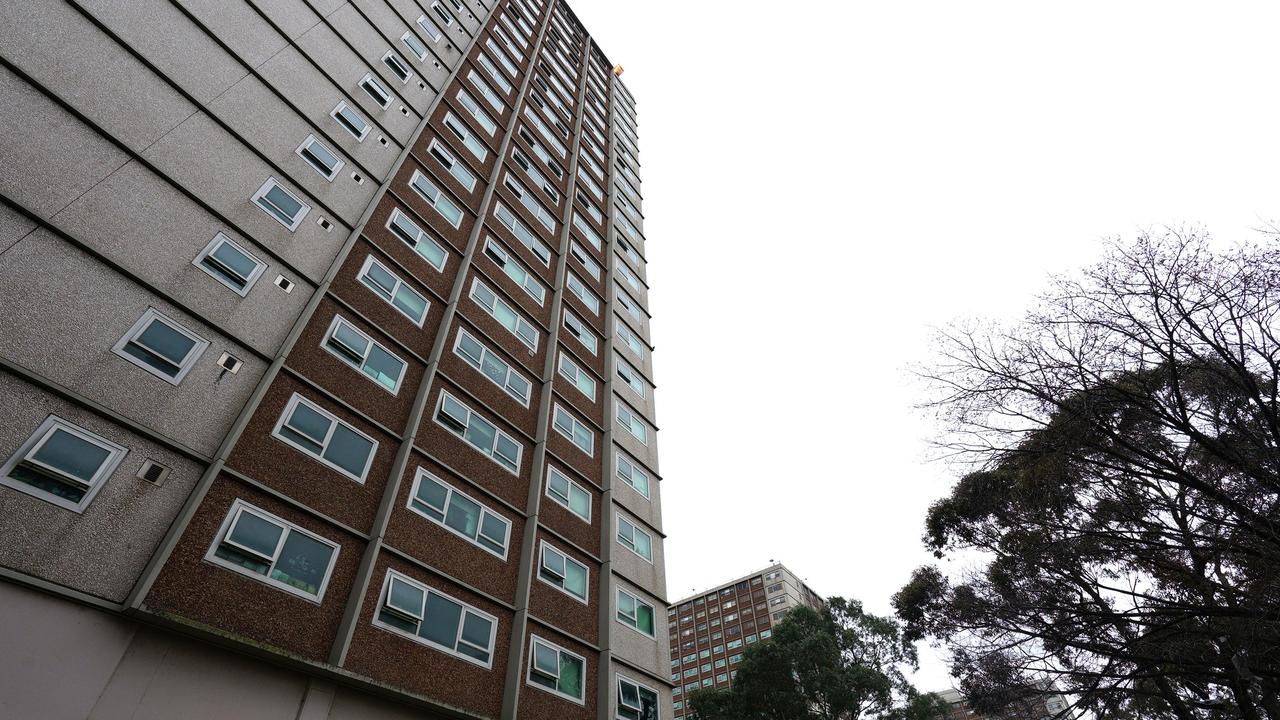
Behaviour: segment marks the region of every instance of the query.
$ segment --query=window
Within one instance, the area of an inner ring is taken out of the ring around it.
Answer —
[[[734,654],[729,657],[728,660],[730,664],[735,664],[742,661],[743,655],[741,654]],[[741,645],[741,641],[734,641],[729,644],[730,648],[734,648]]]
[[[421,468],[417,469],[413,491],[408,504],[409,508],[504,560],[506,559],[510,533],[510,523],[505,518]]]
[[[588,570],[586,566],[551,546],[545,541],[541,541],[541,549],[539,575],[540,579],[585,604],[587,603],[587,597],[589,581]]]
[[[596,384],[594,379],[575,363],[562,351],[559,358],[558,367],[559,373],[569,381],[593,403],[595,399]]]
[[[603,224],[603,215],[587,197],[579,189],[575,194],[575,198],[579,205],[584,208],[597,224]]]
[[[474,448],[510,472],[518,475],[523,447],[509,435],[459,401],[447,392],[442,392],[436,415],[437,423],[462,438]]]
[[[517,239],[549,268],[551,255],[549,248],[532,234],[516,217],[511,211],[500,203],[495,203],[494,215]]]
[[[643,444],[647,445],[647,427],[641,419],[629,408],[619,402],[615,401],[615,415],[618,422],[624,427],[639,441]]]
[[[643,601],[638,596],[619,588],[617,592],[617,617],[618,621],[633,628],[650,637],[654,637],[654,609],[652,605]]]
[[[491,107],[500,115],[505,112],[505,105],[500,96],[473,70],[468,70],[467,78]]]
[[[599,315],[600,302],[597,296],[588,290],[581,280],[571,273],[566,276],[566,286],[572,293],[576,297],[594,314]]]
[[[572,220],[573,224],[596,250],[602,250],[603,246],[603,241],[599,234],[575,211]]]
[[[512,157],[515,161],[523,170],[526,174],[554,203],[558,205],[560,198],[559,192],[541,175],[533,165],[531,161],[518,147],[513,144],[512,151]]]
[[[426,32],[433,42],[439,41],[444,33],[439,28],[427,15],[421,15],[417,20],[417,24]]]
[[[289,401],[273,431],[273,436],[302,451],[309,454],[322,463],[363,484],[378,445],[376,441],[295,392]]]
[[[406,31],[401,37],[402,43],[409,48],[415,57],[421,62],[426,60],[428,53],[427,47],[410,31]]]
[[[0,470],[0,484],[76,512],[83,511],[127,453],[126,448],[51,414]]]
[[[516,28],[506,14],[500,14],[499,19],[507,28],[522,48],[527,48],[528,46],[526,38]]]
[[[638,397],[644,398],[646,394],[644,381],[643,383],[638,372],[624,361],[619,358],[615,357],[615,373]]]
[[[437,2],[433,2],[431,8],[440,18],[444,23],[445,26],[449,26],[453,24],[454,20],[451,14]]]
[[[412,321],[419,327],[423,326],[430,304],[425,298],[410,287],[370,254],[358,274],[358,279],[378,296]]]
[[[615,454],[616,476],[637,491],[647,499],[649,498],[649,479],[645,473],[641,471],[637,465],[627,457],[619,452]]]
[[[524,58],[523,54],[512,41],[503,28],[494,25],[491,29],[499,38],[514,58],[516,62],[523,62]],[[510,29],[510,21],[506,19],[505,15],[501,15],[500,18]]]
[[[580,165],[577,171],[577,176],[581,182],[585,185],[600,202],[604,202],[604,195],[603,191],[584,171]]]
[[[362,331],[339,315],[335,316],[322,342],[322,347],[340,360],[354,368],[394,395],[398,393],[407,365],[405,361],[393,354]]]
[[[192,262],[216,280],[225,285],[241,296],[246,296],[249,290],[266,268],[266,264],[256,258],[241,246],[222,233],[218,233]]]
[[[507,72],[511,78],[518,78],[519,74],[517,68],[507,56],[507,54],[490,38],[486,38],[485,43],[486,47],[494,56]],[[510,45],[501,29],[496,27],[491,29],[503,39],[506,44]],[[511,92],[508,88],[505,92]],[[494,81],[499,81],[496,77]]]
[[[367,73],[359,82],[359,86],[381,107],[385,109],[390,105],[391,98],[389,91],[380,84],[372,75]]]
[[[555,234],[556,223],[551,212],[548,211],[508,172],[504,177],[503,183],[520,201],[535,218],[541,224],[551,233]]]
[[[615,269],[626,281],[629,286],[635,291],[639,291],[641,287],[641,283],[637,275],[623,262],[615,256],[615,261],[614,265]]]
[[[557,403],[554,410],[553,419],[553,426],[561,434],[589,456],[593,456],[594,444],[594,435],[586,425]]]
[[[462,217],[462,210],[418,170],[414,170],[409,185],[429,204],[436,210],[455,228],[459,228]]]
[[[233,504],[214,541],[205,556],[206,560],[318,603],[322,598],[339,551],[339,545],[238,499]]]
[[[617,301],[638,324],[642,322],[642,312],[637,304],[626,296],[619,286],[615,286],[615,297]]]
[[[296,149],[296,153],[324,177],[328,181],[332,182],[344,164],[335,154],[317,140],[314,135],[309,135],[305,141]]]
[[[152,374],[174,385],[178,385],[195,364],[209,343],[172,320],[149,307],[134,325],[112,348],[114,353]]]
[[[452,113],[446,112],[444,119],[445,126],[454,133],[467,149],[480,161],[484,161],[487,156],[488,149],[482,142],[472,135],[468,128]]]
[[[548,465],[546,495],[585,521],[590,523],[592,500],[589,492],[553,466]]]
[[[476,177],[443,146],[438,139],[433,138],[428,147],[428,153],[438,160],[468,192],[473,191],[476,183]]]
[[[377,613],[373,621],[376,626],[407,635],[417,641],[486,668],[491,668],[497,624],[497,618],[392,570],[388,570]]]
[[[556,152],[562,159],[567,157],[567,150],[564,146],[536,114],[532,110],[529,105],[524,105],[523,112],[526,120],[535,127],[547,142]]]
[[[475,277],[472,284],[470,295],[471,299],[484,309],[501,325],[514,335],[532,351],[536,351],[538,346],[538,335],[532,323],[519,314],[504,300],[500,298],[486,285]]]
[[[291,231],[295,231],[311,208],[301,201],[282,186],[272,177],[267,180],[252,197],[251,201]]]
[[[714,660],[714,668],[718,669],[726,667],[726,659],[721,658]]]
[[[447,253],[442,246],[423,231],[402,212],[398,208],[394,208],[385,226],[412,248],[432,266],[439,271],[443,271],[447,258]]]
[[[402,83],[407,83],[413,74],[405,60],[393,50],[388,50],[381,60]]]
[[[546,641],[534,635],[532,641],[527,682],[551,693],[584,705],[584,692],[585,658]]]
[[[656,691],[632,681],[619,675],[617,679],[618,683],[618,705],[616,715],[617,720],[658,720],[658,695]]]
[[[517,131],[518,136],[528,144],[532,150],[539,158],[557,178],[564,178],[563,169],[554,161],[543,147],[521,126]]]
[[[365,120],[344,101],[340,101],[331,113],[332,117],[358,141],[362,141],[370,131],[371,127]]]
[[[509,254],[504,248],[491,238],[486,238],[485,253],[504,273],[516,283],[537,302],[539,306],[543,306],[545,299],[545,287],[528,271],[513,258]]]
[[[464,330],[460,330],[454,348],[454,352],[488,379],[526,407],[530,405],[531,383],[494,352],[485,346]]]
[[[652,563],[652,537],[618,513],[617,518],[618,527],[617,538],[619,543],[647,561]]]
[[[576,241],[570,241],[570,255],[581,264],[586,271],[594,280],[599,281],[601,278],[601,268]]]
[[[619,319],[615,318],[615,335],[620,338],[633,353],[640,357],[644,356],[643,350],[644,346],[635,334]]]
[[[586,329],[585,324],[575,315],[567,309],[564,312],[563,326],[567,329],[594,355],[597,351],[598,345],[597,337]]]
[[[491,136],[495,134],[497,129],[497,125],[480,107],[469,94],[462,90],[458,90],[456,94],[456,98],[465,109],[474,116],[482,129]]]

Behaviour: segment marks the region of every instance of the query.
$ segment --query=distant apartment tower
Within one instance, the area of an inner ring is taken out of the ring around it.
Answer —
[[[938,693],[941,698],[950,705],[948,713],[948,720],[1070,720],[1076,716],[1068,710],[1070,705],[1065,696],[1053,692],[1029,695],[1022,701],[1016,703],[1003,713],[992,715],[976,713],[970,708],[964,695],[952,688]]]
[[[0,562],[0,718],[224,717],[241,719],[548,718],[611,720],[670,717],[665,577],[635,102],[602,52],[562,0],[27,0],[0,4]]]
[[[784,566],[776,563],[764,569],[685,598],[670,605],[667,613],[673,693],[672,707],[676,718],[684,717],[687,709],[685,698],[690,691],[702,688],[727,688],[731,684],[746,647],[771,637],[774,628],[791,608],[802,606],[819,609],[824,601],[796,575]]]

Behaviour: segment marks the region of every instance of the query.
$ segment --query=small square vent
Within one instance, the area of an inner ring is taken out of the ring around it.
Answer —
[[[146,459],[137,473],[137,477],[157,486],[161,486],[167,478],[170,472],[170,468],[162,465],[151,459]]]
[[[224,352],[216,363],[226,371],[234,374],[239,370],[242,365],[242,361],[228,353]]]
[[[287,293],[291,292],[294,286],[294,283],[286,278],[282,275],[278,275],[274,282],[277,286]]]

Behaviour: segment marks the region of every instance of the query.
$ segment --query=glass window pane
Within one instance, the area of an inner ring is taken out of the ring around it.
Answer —
[[[281,211],[287,216],[287,220],[292,221],[300,211],[302,207],[301,203],[291,196],[289,193],[279,186],[275,186],[265,194],[265,198],[273,205]]]
[[[331,546],[320,542],[300,532],[291,531],[286,538],[281,554],[271,575],[273,578],[311,594],[318,594],[334,550]]]
[[[569,503],[570,507],[573,511],[581,516],[585,517],[589,515],[591,504],[590,495],[584,491],[578,488],[572,488],[569,498]]]
[[[370,348],[368,358],[363,367],[364,372],[378,382],[389,389],[395,389],[401,374],[405,368],[404,362],[393,356],[379,346],[375,345]]]
[[[559,666],[560,670],[558,688],[562,692],[576,698],[582,698],[583,662],[577,658],[561,653]]]
[[[540,643],[534,643],[534,669],[548,674],[554,676],[558,674],[559,666],[559,653],[554,649]]]
[[[471,644],[483,648],[488,648],[490,644],[490,638],[492,626],[491,621],[473,613],[466,613],[462,631],[462,639]]]
[[[425,618],[419,631],[420,636],[426,639],[452,649],[456,647],[459,627],[461,621],[462,607],[458,604],[438,594],[429,593],[426,604]]]
[[[654,632],[654,625],[653,608],[642,604],[638,604],[636,613],[639,629],[644,632],[652,635]]]
[[[110,456],[110,451],[62,429],[56,429],[31,458],[59,471],[88,483]]]
[[[480,506],[472,500],[455,493],[450,500],[445,521],[448,526],[469,537],[474,538],[477,533],[480,515]]]
[[[349,325],[339,322],[336,326],[333,334],[333,338],[342,345],[358,355],[363,357],[370,343],[370,341]]]
[[[338,425],[335,429],[328,448],[324,451],[324,458],[356,476],[362,476],[367,462],[373,450],[373,442],[342,425]]]
[[[223,242],[210,254],[223,265],[237,274],[240,278],[247,280],[257,267],[257,263],[251,258],[243,253],[227,242]]]
[[[465,439],[486,453],[492,450],[497,429],[490,423],[473,415],[464,434]]]
[[[585,599],[587,592],[587,573],[585,569],[577,565],[566,563],[565,572],[564,588],[574,595]]]
[[[440,515],[436,518],[442,521],[448,492],[447,488],[430,477],[423,475],[414,499],[427,506],[428,509],[435,509]]]
[[[390,300],[392,297],[392,292],[397,283],[396,278],[380,265],[372,263],[370,263],[365,273],[364,278],[369,286],[385,299]]]
[[[394,299],[393,304],[415,320],[419,322],[424,318],[427,305],[427,301],[421,296],[407,287],[402,285],[397,292]]]
[[[248,512],[241,512],[234,526],[228,534],[227,539],[239,545],[254,551],[269,558],[273,557],[280,537],[285,529],[275,523]]]
[[[422,589],[405,582],[392,578],[388,598],[388,604],[409,614],[420,617],[422,613],[423,600],[425,594]]]
[[[134,341],[142,345],[153,352],[176,365],[180,365],[195,345],[195,341],[177,331],[165,323],[158,320],[152,320],[144,331],[137,336]]]
[[[482,372],[500,386],[505,386],[508,372],[508,366],[497,358],[492,354],[488,354],[484,359],[482,366]]]
[[[483,517],[481,527],[481,531],[482,539],[487,538],[491,540],[498,546],[496,549],[500,552],[504,549],[509,526],[507,522],[503,519],[494,515],[485,513]]]

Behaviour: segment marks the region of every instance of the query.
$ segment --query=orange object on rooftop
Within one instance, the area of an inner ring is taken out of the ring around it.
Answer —
[[[613,66],[612,73],[615,76],[621,76],[624,70],[622,66],[620,64]]]

